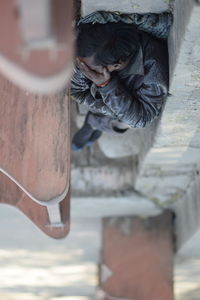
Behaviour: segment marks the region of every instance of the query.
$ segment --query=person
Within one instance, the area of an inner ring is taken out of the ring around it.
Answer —
[[[114,23],[110,23],[104,24],[82,24],[77,27],[77,42],[76,65],[71,83],[71,95],[78,103],[87,106],[88,112],[83,125],[74,136],[72,140],[72,149],[79,152],[84,146],[92,144],[101,136],[102,132],[106,132],[122,134],[130,128],[144,128],[156,118],[160,117],[168,92],[169,79],[168,70],[168,53],[166,41],[160,40],[144,32],[138,30],[132,25],[126,24],[122,22]]]

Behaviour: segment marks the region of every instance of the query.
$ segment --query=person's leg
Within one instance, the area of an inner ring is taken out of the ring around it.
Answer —
[[[83,147],[87,145],[89,146],[93,144],[98,139],[99,139],[102,134],[102,132],[115,133],[121,134],[127,131],[129,127],[128,125],[121,122],[115,120],[111,117],[100,114],[96,114],[91,112],[88,112],[83,125],[80,130],[77,131],[72,140],[72,150],[74,151],[78,151],[82,150]]]
[[[84,146],[88,145],[89,146],[93,144],[102,134],[102,130],[96,129],[94,125],[98,125],[98,121],[95,120],[96,115],[91,113],[92,112],[88,112],[88,114],[87,114],[83,125],[77,132],[74,136],[72,140],[72,150],[74,151],[78,151],[82,150]]]

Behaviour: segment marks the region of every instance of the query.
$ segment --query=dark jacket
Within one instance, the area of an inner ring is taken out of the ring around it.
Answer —
[[[106,115],[111,117],[115,120],[119,120],[129,125],[130,126],[139,128],[144,127],[153,120],[160,115],[166,97],[168,93],[168,54],[166,42],[152,37],[146,33],[138,32],[140,46],[137,53],[137,56],[132,57],[128,66],[121,71],[112,73],[112,79],[108,85],[104,87],[98,87],[83,75],[78,68],[76,68],[72,79],[71,90],[71,94],[79,104],[87,105],[91,112]]]

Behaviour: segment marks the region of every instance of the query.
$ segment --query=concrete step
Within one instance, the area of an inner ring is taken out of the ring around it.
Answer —
[[[156,13],[160,13],[167,10],[171,7],[173,1],[153,0],[154,1],[146,0],[127,0],[119,1],[121,0],[110,1],[104,0],[97,2],[93,0],[82,0],[82,15],[85,16],[95,11],[99,10],[118,11],[128,13],[150,13],[148,12]]]

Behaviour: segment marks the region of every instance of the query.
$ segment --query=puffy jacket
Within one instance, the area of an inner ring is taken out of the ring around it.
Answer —
[[[138,50],[137,56],[132,58],[128,66],[124,69],[120,71],[112,73],[111,81],[104,87],[98,87],[91,81],[85,77],[77,67],[75,69],[71,84],[71,94],[79,104],[83,104],[87,106],[91,112],[106,115],[112,117],[113,119],[122,121],[130,126],[139,128],[144,127],[160,115],[168,92],[168,57],[167,44],[165,41],[159,40],[143,32],[138,32],[140,46]]]

